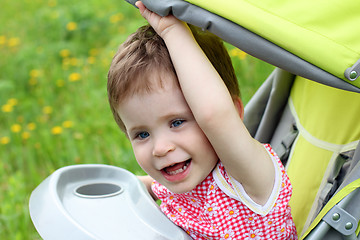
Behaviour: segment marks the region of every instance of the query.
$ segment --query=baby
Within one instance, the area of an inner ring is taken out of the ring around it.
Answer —
[[[291,184],[280,161],[269,145],[264,145],[253,139],[242,122],[243,112],[243,105],[240,99],[237,81],[229,56],[221,41],[214,35],[194,29],[172,16],[161,17],[147,9],[142,2],[136,2],[141,14],[152,25],[140,28],[121,45],[112,62],[108,76],[108,92],[110,104],[115,120],[131,142],[136,160],[148,175],[140,178],[154,199],[162,200],[160,208],[170,220],[182,228],[194,239],[297,239],[295,226],[292,220],[289,202],[292,192]]]

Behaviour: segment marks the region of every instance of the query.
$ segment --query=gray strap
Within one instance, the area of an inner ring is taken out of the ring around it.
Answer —
[[[351,163],[354,155],[355,150],[351,150],[343,153],[340,153],[336,159],[331,172],[327,180],[326,186],[322,190],[319,197],[318,204],[318,212],[322,209],[334,194],[335,192],[343,181],[350,168]]]
[[[276,146],[276,152],[281,161],[282,161],[283,165],[286,165],[289,155],[291,151],[292,146],[299,133],[298,129],[297,129],[295,124],[293,124],[293,128],[292,129],[284,138],[281,142],[281,143]]]

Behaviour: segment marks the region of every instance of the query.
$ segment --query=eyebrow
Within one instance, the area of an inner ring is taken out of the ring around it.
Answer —
[[[165,115],[159,117],[160,120],[175,119],[180,117],[180,119],[182,115],[184,119],[185,118],[189,118],[189,116],[193,116],[190,110],[186,109],[185,110],[173,111]],[[131,133],[139,131],[143,129],[147,129],[146,125],[135,125],[128,129],[128,133]]]
[[[139,126],[137,126],[131,127],[131,128],[127,130],[129,136],[130,135],[132,134],[130,133],[141,131],[139,130],[146,129],[146,127],[142,125]]]
[[[161,116],[160,115],[160,119],[174,119],[180,116],[189,117],[187,116],[192,115],[192,113],[190,109],[188,108],[184,108],[182,109],[177,109],[168,113],[168,114]]]

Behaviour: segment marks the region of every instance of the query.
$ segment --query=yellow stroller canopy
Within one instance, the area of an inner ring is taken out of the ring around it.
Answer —
[[[360,61],[357,64],[357,74],[352,73],[352,79],[350,79],[350,73],[355,70],[351,69],[360,58],[360,34],[358,29],[360,25],[360,1],[352,0],[319,0],[315,1],[311,0],[294,1],[272,0],[255,0],[251,1],[241,0],[226,1],[208,0],[189,0],[189,2],[204,8],[236,23],[299,57],[332,74],[339,78],[350,81],[360,75],[359,70]],[[360,88],[360,81],[355,81],[352,83]],[[344,74],[347,68],[351,72]]]
[[[210,31],[249,54],[292,73],[334,87],[351,91],[360,92],[360,43],[357,29],[360,24],[360,14],[355,10],[360,8],[360,2],[353,0],[333,0],[329,1],[321,0],[316,1],[308,0],[301,1],[259,0],[250,1],[240,0],[219,1],[215,0],[143,0],[144,4],[151,10],[163,16],[171,13],[182,20]],[[137,0],[126,0],[134,5]]]

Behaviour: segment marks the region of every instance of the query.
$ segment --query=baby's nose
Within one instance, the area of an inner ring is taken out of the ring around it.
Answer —
[[[153,150],[153,156],[157,157],[161,157],[165,156],[170,152],[175,150],[175,145],[170,141],[166,139],[157,139],[157,140],[154,145]]]

